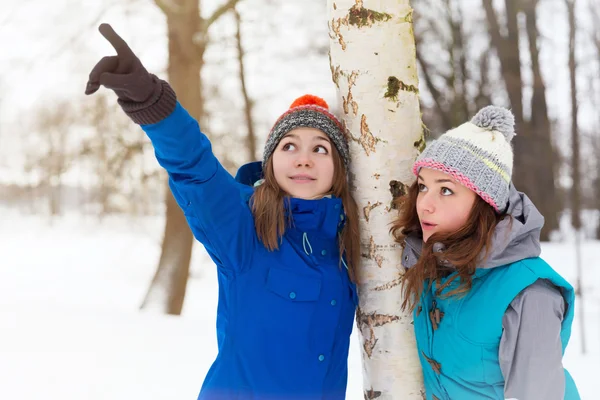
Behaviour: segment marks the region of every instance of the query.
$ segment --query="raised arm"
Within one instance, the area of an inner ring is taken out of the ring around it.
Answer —
[[[119,103],[128,116],[145,131],[153,144],[158,162],[169,174],[169,184],[176,200],[184,212],[195,237],[205,245],[217,263],[228,269],[240,270],[249,265],[252,253],[250,249],[256,242],[253,219],[246,201],[248,189],[237,183],[214,156],[209,140],[200,130],[199,125],[177,101],[176,95],[168,83],[149,73],[123,39],[107,24],[102,24],[99,29],[101,33],[113,46],[118,55],[101,58],[90,74],[85,94],[93,94],[101,85],[117,93]]]

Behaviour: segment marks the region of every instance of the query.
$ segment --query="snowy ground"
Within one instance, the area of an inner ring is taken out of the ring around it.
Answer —
[[[162,229],[162,220],[109,219],[100,224],[95,218],[64,217],[52,223],[38,216],[23,216],[0,208],[0,383],[0,399],[13,400],[97,400],[101,399],[122,400],[141,399],[150,400],[195,399],[204,376],[215,355],[216,273],[199,245],[195,248],[190,284],[183,317],[171,317],[140,312],[138,308],[157,263]],[[598,381],[595,377],[600,367],[600,242],[585,242],[583,247],[585,308],[585,317],[578,310],[571,343],[565,357],[565,366],[569,368],[580,389],[583,399],[597,399]],[[571,282],[575,282],[575,260],[572,243],[553,243],[543,245],[543,256]],[[352,342],[348,399],[362,399],[362,381],[357,338]],[[582,356],[579,323],[582,318],[586,325],[587,354]]]

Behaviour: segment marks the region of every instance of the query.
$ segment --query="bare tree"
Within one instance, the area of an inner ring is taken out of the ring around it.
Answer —
[[[575,231],[576,260],[577,276],[576,291],[580,298],[579,307],[581,315],[585,316],[584,307],[584,294],[582,282],[582,267],[581,244],[582,234],[581,211],[581,190],[580,153],[578,117],[577,85],[576,80],[577,65],[575,52],[576,48],[576,37],[575,0],[565,0],[567,11],[569,30],[569,46],[568,50],[569,58],[570,93],[571,109],[571,143],[572,147],[571,168],[572,185],[571,190],[571,223]],[[580,327],[582,354],[586,353],[585,317],[580,319]]]
[[[402,194],[414,178],[410,171],[416,156],[425,144],[420,117],[415,47],[412,25],[413,12],[408,0],[381,1],[377,10],[365,8],[362,0],[329,0],[330,64],[333,79],[338,89],[338,96],[343,106],[343,120],[349,131],[353,161],[351,168],[351,186],[353,195],[361,210],[360,225],[363,259],[358,273],[359,303],[357,322],[362,339],[364,399],[422,399],[424,395],[422,373],[416,347],[411,315],[401,311],[402,295],[401,284],[404,271],[400,261],[401,249],[394,242],[388,231],[390,222],[396,217],[396,211],[391,205],[393,198]]]
[[[595,177],[592,185],[593,189],[594,207],[600,215],[600,116],[598,116],[596,135],[592,138],[593,142],[594,159],[596,160]],[[591,39],[596,55],[597,72],[594,74],[596,78],[600,75],[600,8],[596,2],[589,2],[589,9],[592,22],[593,29],[591,33]],[[600,218],[599,216],[596,232],[596,238],[600,240]],[[592,98],[597,109],[600,99],[592,96]],[[595,82],[600,88],[600,78]]]
[[[49,106],[43,105],[37,112],[33,122],[33,127],[28,144],[29,152],[26,157],[25,171],[34,175],[37,182],[38,189],[45,193],[48,203],[48,208],[50,215],[55,216],[61,214],[61,203],[62,177],[69,167],[69,157],[67,145],[70,128],[73,122],[73,115],[69,112],[70,108],[67,102],[59,102]]]
[[[422,100],[423,119],[426,125],[435,132],[444,132],[466,121],[478,108],[491,104],[489,70],[489,47],[473,46],[474,39],[477,39],[477,27],[482,24],[466,23],[461,2],[445,0],[415,0],[415,40],[417,44],[417,59],[426,92],[429,92],[433,105],[429,106]],[[476,56],[481,62],[468,64],[468,60]],[[472,48],[482,48],[478,54]],[[466,25],[471,25],[471,31],[467,31]]]
[[[92,173],[98,180],[92,195],[91,200],[97,203],[100,207],[98,214],[100,218],[115,211],[130,211],[116,209],[114,205],[116,197],[127,198],[127,203],[128,210],[134,208],[142,196],[134,194],[141,191],[148,178],[142,174],[131,179],[131,173],[143,163],[144,153],[151,147],[144,136],[118,108],[114,102],[109,100],[107,94],[98,94],[83,106],[77,113],[80,117],[80,124],[84,124],[94,132],[82,141],[78,153],[72,155],[72,162],[81,164],[86,163],[91,164]]]
[[[238,0],[227,0],[210,15],[205,17],[200,14],[200,0],[155,0],[156,5],[164,12],[167,20],[168,38],[168,66],[167,71],[170,83],[177,94],[178,99],[193,117],[202,122],[204,115],[204,101],[202,88],[201,73],[204,63],[204,56],[209,40],[209,29],[213,23],[236,6]],[[157,307],[163,312],[176,315],[181,313],[186,292],[193,241],[193,237],[182,211],[176,202],[171,192],[167,190],[166,201],[166,219],[161,254],[158,266],[143,302],[141,308]]]
[[[27,200],[33,205],[33,210],[40,210],[34,206],[36,199],[42,196],[47,199],[47,207],[51,215],[60,215],[65,204],[79,206],[93,204],[95,213],[102,217],[113,212],[129,211],[142,196],[143,185],[156,180],[158,167],[144,175],[138,174],[132,178],[131,173],[142,164],[144,153],[152,148],[142,134],[122,112],[117,110],[119,106],[108,100],[106,94],[100,94],[89,101],[76,105],[66,101],[47,102],[41,107],[31,112],[35,116],[28,134],[23,136],[27,138],[24,172],[29,174],[33,183],[19,192],[21,196],[29,196]],[[85,171],[97,180],[86,180],[86,188],[63,185],[62,176],[71,171]],[[86,199],[75,205],[74,196],[83,196],[84,192]],[[116,208],[117,200],[120,205]]]
[[[596,134],[591,138],[592,146],[592,154],[595,161],[595,168],[592,170],[595,171],[593,177],[592,186],[592,190],[593,208],[597,211],[599,215],[597,219],[597,223],[595,235],[596,239],[600,239],[600,136],[597,131]]]
[[[571,189],[571,223],[575,230],[579,232],[582,226],[581,219],[581,198],[580,145],[578,119],[578,112],[577,89],[576,78],[577,68],[575,54],[576,40],[575,11],[575,0],[565,0],[567,11],[569,27],[569,46],[568,50],[569,58],[570,96],[571,108],[571,144],[572,148],[571,165],[572,188]]]
[[[492,45],[500,62],[500,68],[515,121],[518,134],[515,138],[515,155],[513,180],[517,188],[527,188],[529,195],[545,217],[545,223],[541,236],[542,240],[548,240],[550,232],[558,228],[558,213],[560,205],[557,201],[555,185],[555,171],[557,167],[556,157],[551,138],[551,125],[549,121],[545,97],[545,87],[539,63],[538,33],[536,25],[538,0],[505,0],[505,26],[501,26],[492,0],[482,0],[487,20]],[[525,120],[523,102],[523,88],[525,87],[521,71],[520,46],[521,38],[518,21],[520,11],[525,13],[530,56],[532,60],[533,94],[531,101],[531,120]]]
[[[545,218],[546,222],[542,233],[543,239],[547,239],[551,230],[558,229],[558,213],[563,205],[555,189],[556,185],[555,177],[558,173],[559,163],[557,153],[552,144],[552,131],[546,99],[546,87],[542,75],[539,57],[539,32],[537,28],[537,15],[536,10],[540,0],[523,0],[522,9],[526,19],[526,31],[531,61],[531,70],[533,78],[532,87],[532,95],[530,101],[531,116],[526,126],[527,132],[519,132],[519,136],[526,136],[524,143],[520,149],[514,148],[521,158],[528,161],[527,168],[531,168],[529,180],[534,189],[532,195]],[[524,171],[517,170],[516,178]],[[528,194],[530,189],[527,185]]]
[[[253,108],[253,101],[250,99],[246,85],[246,73],[244,65],[244,48],[242,42],[242,32],[241,34],[242,24],[241,17],[238,11],[234,7],[234,12],[236,23],[236,45],[238,53],[238,59],[239,77],[242,95],[244,100],[244,112],[246,120],[247,130],[247,137],[248,159],[250,162],[255,160],[257,152],[256,135],[254,129],[254,123],[252,114]]]

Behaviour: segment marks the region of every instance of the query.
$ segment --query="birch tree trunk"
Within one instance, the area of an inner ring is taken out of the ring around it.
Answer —
[[[411,168],[415,158],[425,145],[420,117],[415,46],[412,21],[412,11],[408,0],[328,0],[331,72],[343,107],[342,118],[351,136],[352,165],[350,174],[352,191],[360,209],[360,225],[363,257],[358,276],[360,301],[357,317],[361,340],[364,394],[364,399],[424,399],[421,368],[417,353],[411,315],[400,312],[402,296],[400,283],[402,279],[401,248],[395,244],[389,232],[390,224],[398,214],[391,206],[393,198],[402,194],[413,180]]]

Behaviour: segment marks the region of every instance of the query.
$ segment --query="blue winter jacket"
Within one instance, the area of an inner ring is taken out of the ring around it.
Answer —
[[[219,296],[216,325],[217,329],[218,354],[204,381],[198,399],[344,399],[347,380],[347,363],[349,344],[357,302],[356,287],[350,280],[346,269],[339,261],[338,237],[345,219],[341,200],[336,198],[313,200],[291,199],[286,211],[293,218],[293,224],[281,239],[279,250],[270,252],[258,241],[249,203],[254,188],[234,180],[213,155],[209,141],[201,132],[197,123],[178,102],[173,114],[158,123],[142,126],[154,146],[158,162],[168,171],[170,187],[188,222],[195,237],[203,244],[217,266],[218,272]]]

